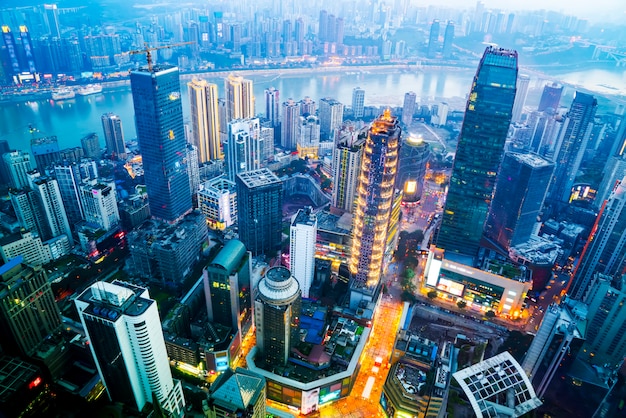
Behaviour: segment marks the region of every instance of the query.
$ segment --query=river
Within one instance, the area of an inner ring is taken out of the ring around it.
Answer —
[[[246,76],[254,81],[257,114],[264,114],[264,89],[273,86],[280,90],[281,101],[291,98],[298,100],[308,95],[316,101],[323,97],[332,97],[347,105],[351,104],[352,90],[358,86],[365,90],[365,105],[401,107],[405,92],[415,91],[421,103],[449,102],[451,109],[462,110],[474,74],[473,70],[446,68],[423,68],[409,71],[405,69],[361,70],[357,67],[340,73],[312,73],[283,71],[254,73]],[[134,116],[132,99],[129,86],[122,87],[91,96],[78,96],[74,99],[62,101],[43,100],[17,103],[0,102],[0,139],[7,139],[11,148],[29,150],[30,125],[37,129],[36,136],[57,135],[61,148],[80,146],[80,138],[92,132],[96,132],[104,145],[100,116],[110,111],[120,115],[127,141],[135,138]],[[555,75],[554,79],[563,80],[574,85],[581,85],[591,90],[611,94],[623,93],[626,88],[626,70],[616,68],[612,70],[591,70]],[[527,106],[536,104],[546,78],[533,75]],[[184,118],[188,119],[189,107],[185,79],[181,84]],[[561,105],[568,106],[575,90],[571,87],[566,89]],[[206,79],[218,85],[221,98],[223,90],[223,78],[213,76]]]

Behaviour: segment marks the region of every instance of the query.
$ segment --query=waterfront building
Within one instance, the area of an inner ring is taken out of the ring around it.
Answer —
[[[428,58],[435,58],[439,50],[440,45],[439,42],[440,23],[439,20],[434,20],[431,25],[428,44],[427,55]]]
[[[452,57],[452,49],[454,40],[455,32],[455,26],[453,22],[449,21],[446,26],[444,37],[443,46],[443,58],[448,59]]]
[[[238,174],[246,171],[255,170],[260,168],[260,156],[261,152],[260,135],[260,125],[258,117],[253,119],[232,120],[228,125],[228,139],[224,143],[224,151],[227,168],[228,179],[233,182]]]
[[[516,123],[521,122],[522,113],[526,102],[530,81],[530,77],[525,74],[519,74],[517,80],[516,89],[517,89],[514,103],[513,108],[511,122]]]
[[[99,160],[101,156],[101,152],[100,148],[99,139],[96,133],[91,133],[81,138],[81,146],[84,152],[84,156],[91,159]]]
[[[47,168],[60,160],[60,149],[57,138],[56,136],[47,136],[45,137],[32,138],[30,142],[31,146],[31,154],[33,155],[37,169],[44,174]]]
[[[504,153],[504,147],[511,118],[516,89],[517,69],[517,52],[490,46],[486,48],[475,76],[467,103],[465,115],[459,138],[441,225],[437,240],[437,246],[446,250],[447,257],[457,254],[472,258],[477,255],[494,189],[498,170]]]
[[[226,243],[202,271],[204,289],[208,319],[211,324],[219,324],[230,329],[236,339],[241,340],[252,324],[252,307],[250,282],[252,271],[251,255],[240,241],[232,239]]]
[[[359,176],[364,145],[366,138],[366,133],[361,131],[351,124],[345,124],[338,132],[333,153],[333,161],[332,165],[334,182],[332,194],[332,203],[333,207],[352,213],[354,208],[356,193],[356,189]]]
[[[352,108],[354,119],[363,118],[364,114],[364,107],[365,91],[359,87],[354,87],[352,95]]]
[[[36,232],[43,240],[51,238],[50,229],[45,216],[39,194],[35,191],[27,187],[19,190],[10,190],[9,195],[14,212],[21,227],[28,231]]]
[[[540,112],[548,111],[549,108],[551,113],[555,113],[560,105],[560,100],[562,95],[563,89],[563,85],[553,82],[545,85],[543,90],[537,110]]]
[[[61,36],[59,21],[58,16],[58,8],[57,4],[44,4],[43,6],[44,14],[43,12],[44,22],[45,28],[48,35],[54,38],[60,38]]]
[[[275,129],[279,127],[281,123],[280,112],[280,91],[273,87],[269,87],[271,88],[265,89],[265,118],[270,121],[271,127]]]
[[[343,122],[344,105],[331,97],[321,98],[320,101],[319,113],[318,115],[320,123],[320,131],[321,139],[325,140],[328,139],[333,139],[335,130],[340,128]]]
[[[412,124],[413,116],[415,112],[416,106],[416,102],[417,98],[416,93],[411,91],[406,93],[405,94],[403,103],[401,119],[402,123],[408,127]]]
[[[527,241],[533,233],[537,226],[537,220],[540,214],[554,168],[553,163],[535,154],[526,154],[507,152],[504,156],[496,182],[495,192],[490,207],[484,231],[485,236],[507,252],[512,247]]]
[[[556,148],[554,152],[556,168],[549,193],[549,198],[552,203],[559,204],[569,204],[573,185],[592,131],[598,101],[591,95],[585,93],[577,92],[561,127],[557,140]]]
[[[98,183],[95,179],[86,184],[80,188],[82,205],[84,209],[84,218],[87,223],[94,224],[106,231],[118,225],[120,221],[120,216],[118,210],[114,183],[108,184]]]
[[[300,115],[304,115],[306,114],[315,115],[316,113],[316,103],[314,100],[307,96],[306,95],[303,99],[298,102],[299,103],[300,111]]]
[[[220,124],[218,106],[218,86],[205,80],[194,79],[187,84],[191,108],[190,112],[192,136],[192,142],[198,149],[198,160],[201,165],[211,160],[219,159],[223,158],[221,151],[220,140]]]
[[[121,118],[117,115],[109,112],[102,115],[101,118],[105,140],[107,154],[115,158],[126,159],[126,149],[124,136]]]
[[[398,165],[401,131],[398,120],[388,109],[373,122],[368,131],[363,154],[357,188],[353,230],[353,239],[349,266],[354,282],[354,287],[365,287],[372,289],[378,285],[383,266],[383,256],[385,251],[388,234],[388,229],[394,196],[396,178]]]
[[[237,220],[237,200],[236,187],[235,183],[222,176],[203,182],[197,194],[199,210],[203,213],[207,220],[208,227],[212,229],[221,230],[232,226]]]
[[[226,119],[225,123],[231,122],[235,119],[245,119],[254,118],[255,114],[254,109],[254,101],[253,84],[252,80],[245,79],[242,77],[231,74],[224,80],[226,109]]]
[[[257,170],[242,172],[237,175],[236,182],[239,239],[254,256],[263,254],[271,258],[280,248],[282,238],[282,181],[267,168]]]
[[[6,168],[10,187],[17,190],[29,185],[27,173],[33,170],[29,153],[18,150],[14,150],[2,155],[4,165]]]
[[[0,328],[2,332],[2,347],[5,352],[13,355],[30,356],[36,353],[37,348],[47,336],[51,334],[61,326],[61,316],[55,301],[54,294],[44,269],[40,266],[32,266],[24,263],[22,256],[17,256],[0,267]]]
[[[399,163],[396,187],[404,192],[404,202],[416,202],[420,200],[422,195],[424,180],[428,163],[431,156],[430,146],[424,141],[422,137],[409,136],[404,140],[400,150]]]
[[[75,303],[82,324],[89,341],[89,347],[110,401],[121,402],[140,411],[155,398],[164,410],[178,417],[183,416],[185,402],[180,381],[173,380],[168,359],[156,301],[151,299],[147,289],[128,283],[116,280],[111,283],[101,281],[93,284],[80,294]]]
[[[320,123],[318,117],[314,115],[309,115],[307,116],[298,116],[297,141],[297,150],[300,158],[304,158],[308,157],[317,160],[320,146]]]
[[[76,224],[85,219],[82,199],[80,189],[83,183],[98,178],[97,166],[95,161],[84,159],[79,162],[72,162],[68,160],[61,161],[54,165],[54,175],[57,181],[62,200],[65,208],[69,223],[72,225]]]
[[[68,238],[71,244],[73,244],[71,229],[63,203],[57,181],[51,177],[42,176],[37,171],[29,173],[30,186],[32,190],[36,192],[41,206],[41,211],[45,218],[51,238],[65,234]]]
[[[574,271],[568,294],[574,299],[583,300],[595,273],[597,272],[616,279],[623,273],[626,261],[626,176],[615,187],[600,209],[593,227],[581,254],[580,259]]]
[[[209,392],[207,405],[208,411],[208,417],[213,418],[231,417],[254,418],[265,418],[267,414],[266,409],[266,380],[261,376],[244,368],[238,368],[234,370],[229,369],[219,376],[217,380],[212,384]]]
[[[301,304],[301,290],[298,282],[286,267],[278,266],[269,269],[259,283],[257,295],[254,302],[256,335],[256,345],[259,356],[267,366],[282,366],[286,365],[291,352],[299,340],[299,323]]]
[[[296,149],[299,130],[298,129],[300,113],[299,104],[290,98],[282,104],[281,142],[281,147],[290,151]]]
[[[315,269],[315,258],[317,235],[317,216],[311,212],[311,208],[307,207],[299,210],[292,218],[290,228],[290,270],[297,281],[301,290],[303,298],[308,298],[310,289],[313,282]]]

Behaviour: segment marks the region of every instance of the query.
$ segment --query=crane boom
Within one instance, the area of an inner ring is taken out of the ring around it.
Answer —
[[[128,51],[128,54],[132,55],[141,54],[146,54],[148,69],[151,73],[153,68],[152,61],[152,56],[151,51],[154,51],[164,49],[169,49],[175,47],[192,44],[195,42],[183,42],[179,43],[165,45],[154,47],[149,47],[147,43],[144,43],[144,49],[134,50]]]

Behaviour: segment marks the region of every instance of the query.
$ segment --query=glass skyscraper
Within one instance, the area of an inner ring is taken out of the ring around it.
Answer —
[[[135,116],[137,136],[142,157],[151,215],[155,218],[170,222],[178,220],[192,209],[192,203],[188,175],[184,164],[186,143],[184,131],[178,67],[166,65],[160,65],[150,68],[143,68],[132,71],[130,76]]]
[[[458,142],[454,164],[441,227],[438,235],[437,246],[445,250],[447,255],[458,254],[473,257],[477,254],[494,189],[497,175],[504,151],[504,146],[511,119],[516,90],[517,70],[517,52],[490,46],[486,48],[473,82],[466,108],[464,120]]]

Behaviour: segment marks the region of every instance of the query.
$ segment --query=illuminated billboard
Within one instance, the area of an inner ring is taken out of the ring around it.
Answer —
[[[439,281],[438,285],[436,287],[440,290],[458,297],[460,297],[463,295],[464,285],[444,278],[442,277]]]

